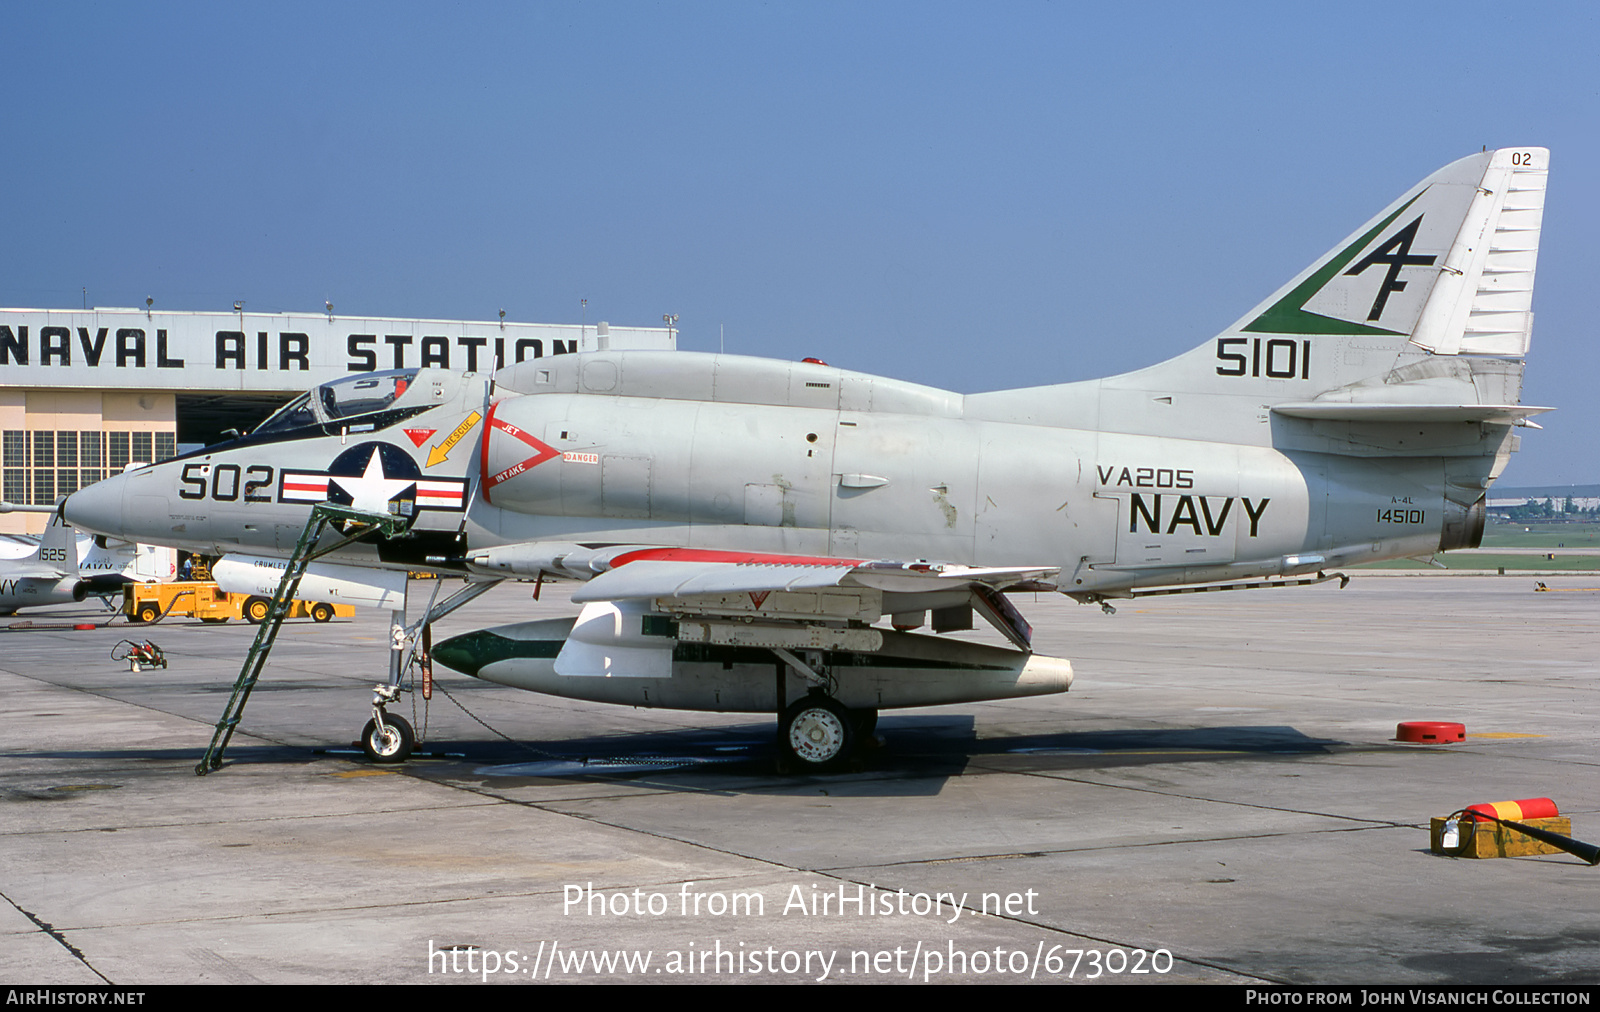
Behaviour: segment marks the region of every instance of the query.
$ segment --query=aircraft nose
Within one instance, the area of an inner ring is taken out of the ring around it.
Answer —
[[[69,494],[64,506],[64,515],[69,523],[81,530],[116,536],[125,529],[124,498],[125,478],[121,475],[116,475]]]

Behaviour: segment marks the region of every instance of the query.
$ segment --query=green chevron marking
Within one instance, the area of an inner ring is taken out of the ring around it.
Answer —
[[[1403,336],[1399,332],[1341,320],[1305,310],[1304,305],[1420,197],[1419,193],[1338,254],[1249,324],[1242,328],[1242,332],[1286,334],[1327,335],[1374,335]]]

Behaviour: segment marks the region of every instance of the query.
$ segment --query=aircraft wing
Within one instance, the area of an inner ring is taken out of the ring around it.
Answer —
[[[872,621],[883,615],[917,614],[916,625],[928,609],[973,609],[1024,650],[1030,647],[1031,627],[1000,593],[1007,588],[1052,589],[1056,567],[977,567],[916,561],[870,560],[662,547],[628,549],[586,562],[590,568],[601,570],[571,595],[574,602],[584,604],[652,599],[666,610],[688,614],[721,613],[734,606],[754,620],[805,621],[796,609],[815,608],[818,619],[847,617]],[[803,604],[780,597],[763,613],[770,596],[809,592]],[[830,596],[846,602],[847,611],[824,603]]]
[[[605,569],[572,594],[572,600],[578,603],[645,598],[681,598],[708,594],[753,593],[839,587],[867,588],[894,593],[940,592],[978,585],[997,591],[1022,583],[1043,583],[1059,573],[1058,567],[992,568],[933,563],[798,556],[718,550],[671,548],[647,548],[625,551],[604,562]]]

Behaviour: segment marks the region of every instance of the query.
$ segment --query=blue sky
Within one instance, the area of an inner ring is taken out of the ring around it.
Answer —
[[[1091,378],[1144,366],[1206,341],[1424,175],[1483,146],[1547,145],[1553,166],[1535,301],[1537,320],[1523,400],[1560,408],[1524,439],[1503,484],[1599,482],[1600,366],[1588,311],[1600,237],[1600,7],[1578,4],[1163,4],[1159,5],[870,3],[164,4],[14,3],[0,6],[6,61],[0,184],[0,305],[46,307],[141,305],[148,295],[163,309],[318,310],[328,298],[340,313],[557,322],[597,321],[648,325],[677,312],[683,348],[741,353],[801,358],[967,391]]]

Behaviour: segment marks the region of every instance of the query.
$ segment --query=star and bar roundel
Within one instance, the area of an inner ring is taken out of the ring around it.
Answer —
[[[382,442],[366,442],[345,450],[323,471],[281,469],[278,496],[279,503],[314,504],[328,502],[366,511],[409,516],[426,509],[460,513],[465,509],[467,481],[460,478],[424,478],[415,460],[401,448]]]

